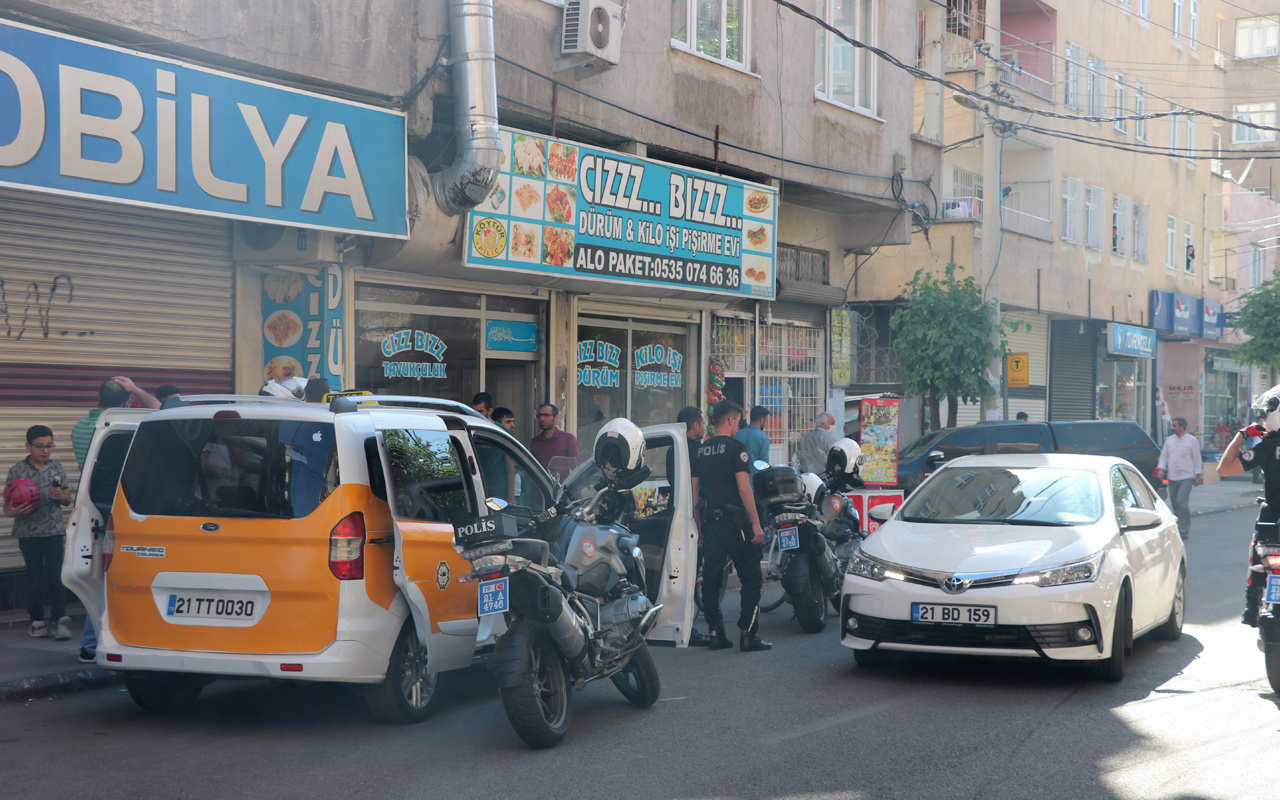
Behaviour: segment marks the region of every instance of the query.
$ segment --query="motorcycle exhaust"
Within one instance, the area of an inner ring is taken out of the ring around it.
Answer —
[[[550,585],[542,584],[538,590],[538,620],[546,626],[556,646],[570,662],[577,662],[584,656],[586,649],[586,642],[575,614],[568,606],[567,600],[563,594]]]

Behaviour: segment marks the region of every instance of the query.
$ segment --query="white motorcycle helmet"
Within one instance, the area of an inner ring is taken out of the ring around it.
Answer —
[[[1252,408],[1265,414],[1265,424],[1268,434],[1280,431],[1280,384],[1259,395],[1253,402]]]
[[[804,489],[804,493],[809,503],[816,503],[819,491],[824,487],[824,483],[818,475],[811,473],[803,473],[801,479]]]
[[[850,438],[841,438],[829,449],[826,467],[826,474],[830,476],[840,475],[851,476],[856,476],[863,461],[862,451],[858,443]]]
[[[608,480],[616,484],[625,484],[645,469],[644,459],[645,443],[642,431],[632,422],[623,418],[617,418],[605,424],[598,433],[595,440],[593,454],[594,462]]]

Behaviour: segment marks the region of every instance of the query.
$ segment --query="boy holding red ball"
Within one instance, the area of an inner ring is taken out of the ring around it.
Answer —
[[[51,429],[43,425],[34,425],[26,432],[26,447],[29,455],[9,470],[4,492],[4,515],[13,519],[13,535],[18,538],[26,569],[27,604],[30,621],[29,635],[34,638],[70,639],[61,575],[65,541],[65,524],[61,508],[73,502],[64,468],[50,457],[55,446]],[[46,602],[50,608],[50,622],[45,622],[44,609]]]

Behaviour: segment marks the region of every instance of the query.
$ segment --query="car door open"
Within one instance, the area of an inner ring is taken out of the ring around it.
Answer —
[[[684,424],[651,426],[643,429],[645,435],[646,463],[653,471],[648,480],[632,490],[638,511],[637,517],[630,527],[637,536],[644,563],[647,595],[654,604],[663,606],[657,621],[646,637],[652,643],[686,647],[695,611],[693,592],[696,584],[697,556],[697,531],[693,523],[691,460]]]
[[[455,524],[475,517],[479,513],[474,480],[475,461],[460,436],[450,433],[439,420],[375,413],[375,421],[379,431],[395,534],[394,581],[408,602],[420,641],[427,643],[428,671],[432,673],[467,667],[473,657],[478,629],[477,589],[474,583],[459,583],[457,578],[470,570],[452,545]]]

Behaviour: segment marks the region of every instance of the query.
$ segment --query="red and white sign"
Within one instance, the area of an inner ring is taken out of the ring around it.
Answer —
[[[1196,387],[1194,383],[1187,385],[1171,385],[1167,387],[1166,393],[1166,399],[1170,400],[1185,399],[1190,399],[1195,397]]]
[[[874,532],[879,527],[879,523],[869,518],[867,510],[881,504],[892,503],[895,511],[902,505],[904,498],[903,490],[884,489],[886,490],[866,490],[846,492],[845,495],[850,499],[862,522],[863,530],[869,533]]]

